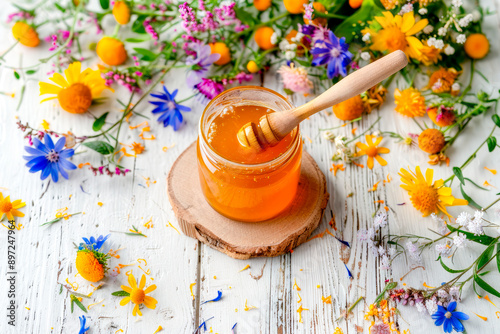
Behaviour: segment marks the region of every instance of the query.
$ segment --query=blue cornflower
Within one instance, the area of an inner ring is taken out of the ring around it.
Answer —
[[[160,113],[162,114],[158,119],[159,122],[163,122],[165,128],[169,125],[173,126],[174,130],[177,131],[182,122],[183,118],[181,111],[187,112],[191,110],[191,108],[177,104],[175,101],[175,97],[178,91],[177,89],[170,94],[166,87],[164,85],[163,87],[164,92],[153,94],[150,95],[164,101],[148,101],[153,105],[157,106],[152,112],[153,114]]]
[[[85,328],[86,322],[86,318],[83,314],[80,318],[79,316],[80,322],[80,326],[81,326],[80,330],[78,334],[84,334],[91,328],[89,327]]]
[[[110,235],[109,233],[108,235],[104,237],[105,236],[100,235],[97,239],[93,236],[88,239],[83,237],[82,239],[84,240],[85,244],[81,243],[79,247],[79,250],[86,249],[99,250],[107,239],[111,236]]]
[[[339,75],[345,76],[347,75],[347,71],[346,67],[350,64],[353,56],[348,50],[349,45],[345,41],[345,37],[337,38],[333,32],[329,30],[327,38],[326,38],[315,43],[315,47],[311,50],[311,54],[313,54],[312,66],[318,66],[327,64],[327,74],[330,79]]]
[[[457,304],[454,300],[445,309],[442,305],[438,305],[438,310],[431,316],[435,321],[435,325],[439,326],[443,325],[444,333],[451,333],[453,329],[458,332],[464,332],[464,327],[460,321],[461,320],[468,320],[469,316],[462,312],[455,311]]]
[[[68,179],[68,175],[65,169],[71,170],[77,168],[74,164],[66,160],[74,155],[74,149],[63,149],[66,142],[66,137],[61,137],[54,146],[52,139],[49,134],[45,134],[45,145],[38,138],[34,138],[33,141],[34,147],[25,146],[25,150],[32,156],[24,156],[23,158],[28,161],[26,166],[30,168],[29,172],[34,173],[42,170],[41,176],[41,180],[45,180],[50,174],[53,181],[57,182],[59,178],[59,172],[64,178]]]

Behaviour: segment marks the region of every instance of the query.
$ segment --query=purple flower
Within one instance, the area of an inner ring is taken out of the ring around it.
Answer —
[[[205,75],[211,65],[220,58],[220,54],[216,53],[212,54],[210,46],[199,42],[194,42],[189,44],[189,48],[195,52],[196,52],[196,56],[189,56],[186,61],[186,64],[192,66],[192,70],[188,74],[186,80],[189,87],[193,88],[199,83]]]
[[[311,54],[313,54],[313,59],[312,66],[318,66],[327,64],[327,74],[330,79],[339,75],[346,76],[347,72],[346,68],[352,60],[353,55],[348,50],[349,45],[345,42],[345,38],[343,37],[339,39],[335,36],[333,32],[329,31],[328,34],[328,38],[321,42],[319,41],[315,43],[315,47],[311,50]]]
[[[33,138],[33,142],[35,147],[25,146],[25,150],[32,156],[24,156],[23,158],[28,161],[26,166],[30,168],[30,173],[41,171],[41,180],[45,180],[50,174],[53,181],[58,183],[59,173],[65,178],[68,179],[68,175],[65,169],[71,170],[77,168],[74,164],[66,160],[74,155],[74,149],[63,149],[66,142],[66,138],[62,137],[54,144],[49,134],[45,134],[45,145],[37,138]]]
[[[439,326],[443,325],[444,333],[451,333],[453,329],[458,332],[464,332],[464,327],[460,320],[468,320],[469,316],[462,312],[455,311],[457,305],[456,301],[452,301],[446,309],[442,305],[438,305],[438,311],[433,314],[432,317],[435,321],[435,325]]]
[[[202,78],[202,81],[195,86],[196,89],[203,95],[208,99],[210,100],[217,96],[219,94],[224,91],[224,85],[220,83],[216,82],[211,79]]]
[[[313,25],[299,25],[299,30],[302,34],[310,36],[312,36],[318,28],[319,27],[317,27]]]
[[[175,97],[178,91],[178,90],[172,91],[171,95],[165,86],[163,86],[163,92],[155,94],[151,94],[151,96],[158,98],[163,101],[148,101],[152,104],[158,106],[151,112],[154,114],[159,113],[162,115],[158,118],[158,122],[163,122],[165,128],[170,125],[174,127],[174,131],[177,131],[183,121],[183,117],[181,111],[187,112],[191,110],[191,108],[177,104],[175,101]]]

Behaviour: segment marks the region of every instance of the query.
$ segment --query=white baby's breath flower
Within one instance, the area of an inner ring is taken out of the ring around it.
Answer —
[[[442,255],[448,255],[450,253],[451,249],[451,247],[447,244],[436,244],[435,248],[438,253]]]
[[[365,33],[362,38],[363,43],[364,42],[366,42],[370,41],[370,37],[371,37],[370,33]]]
[[[415,303],[416,309],[417,307],[418,312],[422,313],[426,311],[426,308],[423,302],[417,302],[419,303]]]
[[[405,3],[407,4],[403,5],[399,13],[401,16],[407,13],[412,12],[413,12],[413,4],[411,3]]]
[[[447,45],[444,50],[444,53],[447,55],[453,55],[455,53],[455,49],[450,45]]]
[[[288,60],[293,60],[291,59],[295,58],[296,54],[295,52],[290,50],[291,51],[286,51],[285,54],[285,58]]]
[[[437,303],[434,299],[427,299],[425,303],[426,308],[429,314],[432,315],[437,312],[438,308]]]
[[[424,27],[423,32],[426,34],[430,34],[434,29],[435,28],[431,25],[426,25],[428,26]]]
[[[452,6],[457,7],[461,7],[463,4],[462,0],[452,0]]]
[[[378,254],[381,256],[386,255],[386,251],[384,247],[380,245],[378,248]]]
[[[461,87],[459,83],[455,82],[457,83],[454,83],[451,87],[451,91],[454,92],[459,92]]]
[[[281,51],[285,52],[287,50],[289,43],[286,39],[284,39],[279,43],[279,47]]]
[[[409,258],[410,258],[414,265],[419,265],[422,263],[422,259],[420,253],[420,251],[416,244],[410,241],[409,240],[406,244],[406,246]]]
[[[362,52],[360,55],[361,59],[366,60],[364,61],[369,61],[371,58],[370,53],[368,52]]]
[[[473,217],[472,215],[467,212],[461,212],[456,219],[456,223],[461,226],[467,226]]]
[[[390,263],[390,259],[387,255],[383,255],[381,258],[380,263],[381,269],[386,270],[390,270],[391,268]]]
[[[300,42],[304,36],[304,34],[300,32],[299,32],[292,38],[290,39],[294,42]]]
[[[465,34],[461,34],[457,36],[456,41],[456,42],[460,44],[464,44],[466,40],[466,38]]]
[[[455,286],[454,286],[450,288],[449,293],[450,296],[452,300],[458,301],[460,296],[460,291],[459,287]]]
[[[387,223],[387,212],[385,211],[379,211],[374,218],[374,220],[373,225],[375,229],[377,229],[381,227],[384,227]]]
[[[278,42],[279,36],[277,32],[275,32],[271,35],[270,42],[273,44],[277,44]]]
[[[323,132],[323,137],[328,140],[333,142],[334,141],[336,137],[335,133],[334,133],[331,131],[328,130]]]
[[[427,8],[420,8],[418,11],[419,14],[422,15],[426,15],[428,12]]]
[[[438,35],[441,36],[445,36],[447,32],[447,28],[443,27],[440,27],[438,30]]]
[[[392,257],[396,254],[397,251],[395,247],[390,247],[388,251],[389,256]]]
[[[453,237],[453,241],[454,245],[458,248],[463,248],[467,246],[466,243],[466,235],[464,234],[458,233],[457,235]]]
[[[460,27],[467,27],[473,20],[473,15],[471,14],[469,14],[467,15],[461,19],[460,19],[458,23]]]

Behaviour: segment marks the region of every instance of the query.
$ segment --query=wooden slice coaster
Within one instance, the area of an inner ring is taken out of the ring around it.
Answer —
[[[205,199],[200,187],[197,166],[196,141],[186,149],[177,159],[171,169],[167,179],[167,187],[169,199],[183,233],[204,243],[234,258],[241,259],[264,256],[270,257],[283,254],[303,243],[308,239],[314,229],[319,225],[328,201],[329,195],[327,191],[325,177],[314,160],[307,152],[303,151],[301,174],[297,194],[291,206],[283,213],[277,217],[263,222],[253,223],[235,221],[221,215],[210,206]]]

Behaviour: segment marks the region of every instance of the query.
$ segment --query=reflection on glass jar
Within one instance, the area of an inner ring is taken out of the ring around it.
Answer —
[[[270,112],[285,112],[294,107],[283,96],[271,90],[255,86],[242,86],[225,91],[211,101],[205,109],[200,121],[199,134],[197,146],[198,166],[201,187],[207,201],[215,210],[227,217],[241,221],[254,222],[266,220],[275,217],[285,210],[294,199],[299,182],[302,151],[302,144],[298,127],[289,134],[277,145],[262,152],[255,152],[240,145],[236,135],[241,126],[251,121],[256,122],[263,115]]]

